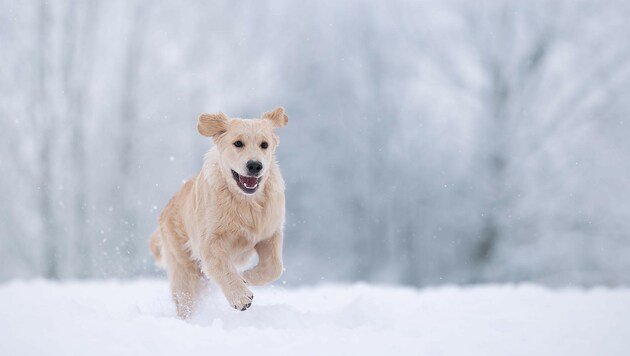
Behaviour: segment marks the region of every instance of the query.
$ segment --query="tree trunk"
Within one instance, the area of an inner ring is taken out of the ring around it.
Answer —
[[[127,261],[133,261],[137,253],[136,243],[132,240],[137,236],[137,220],[133,204],[130,200],[131,186],[133,182],[134,159],[136,145],[134,134],[138,118],[138,88],[140,80],[140,68],[144,30],[146,23],[145,9],[137,2],[134,6],[123,71],[123,84],[121,90],[121,111],[119,128],[120,132],[118,147],[119,179],[115,182],[114,193],[114,206],[119,206],[118,223],[123,225],[122,232],[127,234],[121,242],[125,249],[120,253],[126,253]]]
[[[43,243],[44,275],[48,278],[57,279],[60,274],[59,268],[58,233],[53,192],[52,159],[52,152],[56,137],[55,117],[50,107],[48,88],[49,68],[48,64],[49,56],[49,38],[50,26],[49,11],[45,0],[40,0],[38,14],[38,21],[37,72],[38,72],[35,96],[38,107],[34,128],[40,135],[38,141],[38,160],[37,185],[39,189],[37,203],[41,222]]]

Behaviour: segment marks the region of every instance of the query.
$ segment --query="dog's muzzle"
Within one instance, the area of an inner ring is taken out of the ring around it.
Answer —
[[[247,194],[252,194],[256,192],[258,188],[261,177],[249,176],[240,175],[232,169],[232,174],[240,189]]]

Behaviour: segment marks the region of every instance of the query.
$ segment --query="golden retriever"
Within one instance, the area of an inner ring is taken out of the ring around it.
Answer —
[[[284,182],[274,154],[280,141],[273,129],[283,127],[289,122],[283,108],[279,107],[274,110],[263,114],[262,118],[249,120],[230,118],[223,114],[202,114],[198,121],[198,130],[201,135],[212,138],[215,144],[206,155],[200,173],[186,182],[167,204],[159,218],[159,228],[152,234],[149,245],[157,263],[167,267],[172,295],[180,318],[188,318],[192,313],[204,280],[204,275],[218,284],[230,305],[238,310],[246,310],[252,304],[253,294],[246,285],[262,285],[276,280],[282,273],[282,247],[285,212]],[[258,253],[258,265],[242,274],[236,269],[246,264],[252,257],[254,253]]]

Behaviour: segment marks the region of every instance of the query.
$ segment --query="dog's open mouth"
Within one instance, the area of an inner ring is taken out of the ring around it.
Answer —
[[[239,174],[233,170],[232,171],[233,176],[236,181],[238,186],[240,187],[242,191],[248,194],[253,194],[258,188],[261,177],[257,177],[245,176]]]

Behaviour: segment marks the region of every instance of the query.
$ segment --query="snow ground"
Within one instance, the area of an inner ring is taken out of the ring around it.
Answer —
[[[449,287],[418,290],[407,288],[363,285],[327,285],[295,289],[276,286],[253,289],[255,296],[253,307],[244,312],[232,310],[217,291],[209,291],[191,321],[178,321],[168,295],[167,282],[159,280],[140,280],[125,282],[107,281],[60,283],[46,281],[12,282],[0,286],[0,355],[293,355],[607,355],[630,355],[630,289],[570,289],[552,290],[536,286],[489,286],[469,288]]]

